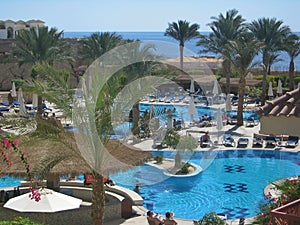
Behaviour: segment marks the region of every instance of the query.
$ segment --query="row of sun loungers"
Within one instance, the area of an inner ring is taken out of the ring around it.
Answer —
[[[278,137],[266,135],[265,136],[261,135],[254,134],[252,141],[252,147],[263,147],[265,143],[265,147],[270,148],[278,146],[280,147],[284,147],[293,148],[297,146],[299,142],[299,137],[295,136],[288,136],[288,138],[284,141]],[[250,142],[249,138],[245,137],[239,137],[236,142],[233,137],[229,134],[224,134],[222,138],[221,137],[221,142],[220,144],[224,145],[226,147],[248,147],[248,146]],[[207,134],[205,134],[200,137],[199,141],[201,149],[202,148],[210,147],[214,144],[213,143],[207,136]]]

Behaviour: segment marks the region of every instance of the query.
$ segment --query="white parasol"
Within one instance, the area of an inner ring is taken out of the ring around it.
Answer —
[[[215,78],[214,82],[213,91],[212,92],[214,96],[215,96],[219,94],[218,82]]]
[[[193,97],[191,97],[189,102],[188,109],[188,113],[189,113],[191,117],[191,121],[192,123],[194,119],[194,115],[196,114],[196,108],[195,106]]]
[[[16,97],[17,97],[16,89],[15,84],[13,81],[12,86],[11,93],[11,97],[15,98]]]
[[[225,108],[226,106],[226,112],[228,112],[232,111],[231,99],[229,94],[227,94],[226,99],[226,103]]]
[[[269,97],[273,97],[273,93],[272,82],[271,81],[269,82],[268,95]]]
[[[29,192],[25,194],[12,198],[4,205],[4,207],[20,212],[33,212],[50,213],[79,208],[82,200],[60,193],[54,191],[46,188],[42,188],[37,191],[41,194],[40,199],[38,202],[31,198],[31,193]],[[43,215],[43,220],[45,220],[45,218]],[[45,223],[47,221],[42,221]]]
[[[195,88],[194,81],[192,78],[190,86],[190,93],[194,93],[195,92]]]
[[[19,110],[19,114],[22,116],[25,116],[27,113],[24,100],[22,90],[22,88],[19,88],[18,93]]]
[[[277,94],[281,95],[283,92],[282,87],[282,83],[280,79],[278,80],[277,93]]]

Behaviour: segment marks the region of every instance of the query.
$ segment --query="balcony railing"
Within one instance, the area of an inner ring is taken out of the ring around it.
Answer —
[[[276,224],[281,225],[299,225],[300,223],[300,199],[299,199],[292,202],[275,209],[271,211],[271,215],[274,217]]]

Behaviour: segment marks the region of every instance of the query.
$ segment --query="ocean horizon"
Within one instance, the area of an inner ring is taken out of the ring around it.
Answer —
[[[140,31],[136,32],[115,32],[120,35],[125,39],[137,40],[146,41],[164,41],[173,43],[178,44],[176,40],[168,36],[164,36],[164,32],[159,31],[151,32],[143,32]],[[185,49],[190,50],[194,56],[211,56],[220,57],[213,53],[199,53],[203,49],[201,46],[197,46],[198,39],[193,39],[186,42],[185,45]],[[289,64],[290,58],[286,52],[280,52],[280,58],[279,56],[280,61],[273,64],[272,66],[272,70],[278,70],[285,71],[289,69]],[[76,32],[68,31],[63,33],[63,38],[83,38],[87,37],[96,32]],[[298,66],[300,69],[300,55],[294,60],[295,64],[295,70],[298,70]],[[257,61],[261,61],[261,57],[260,54],[253,60]],[[207,35],[211,32],[200,32],[202,34]],[[293,32],[297,35],[300,36],[300,32]],[[173,57],[179,57],[179,52],[177,56]]]

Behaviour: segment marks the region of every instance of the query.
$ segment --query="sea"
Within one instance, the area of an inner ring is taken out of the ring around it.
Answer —
[[[115,32],[120,35],[125,39],[137,40],[146,41],[161,41],[170,42],[175,44],[179,44],[176,40],[170,37],[164,35],[164,32]],[[186,48],[185,55],[188,56],[210,56],[221,57],[213,53],[201,53],[202,47],[196,45],[198,39],[193,39],[186,42],[185,45],[185,50]],[[272,70],[283,71],[287,71],[289,68],[289,63],[290,59],[287,53],[283,52],[280,52],[279,60],[272,65]],[[89,37],[93,32],[64,32],[63,37],[66,38],[80,38]],[[295,69],[297,72],[300,68],[300,55],[295,60]],[[254,58],[254,62],[259,64],[262,58],[260,54]],[[175,57],[179,57],[179,50],[177,53],[171,56]],[[201,32],[202,35],[208,35],[210,32]],[[294,33],[300,36],[300,32],[296,32]]]

